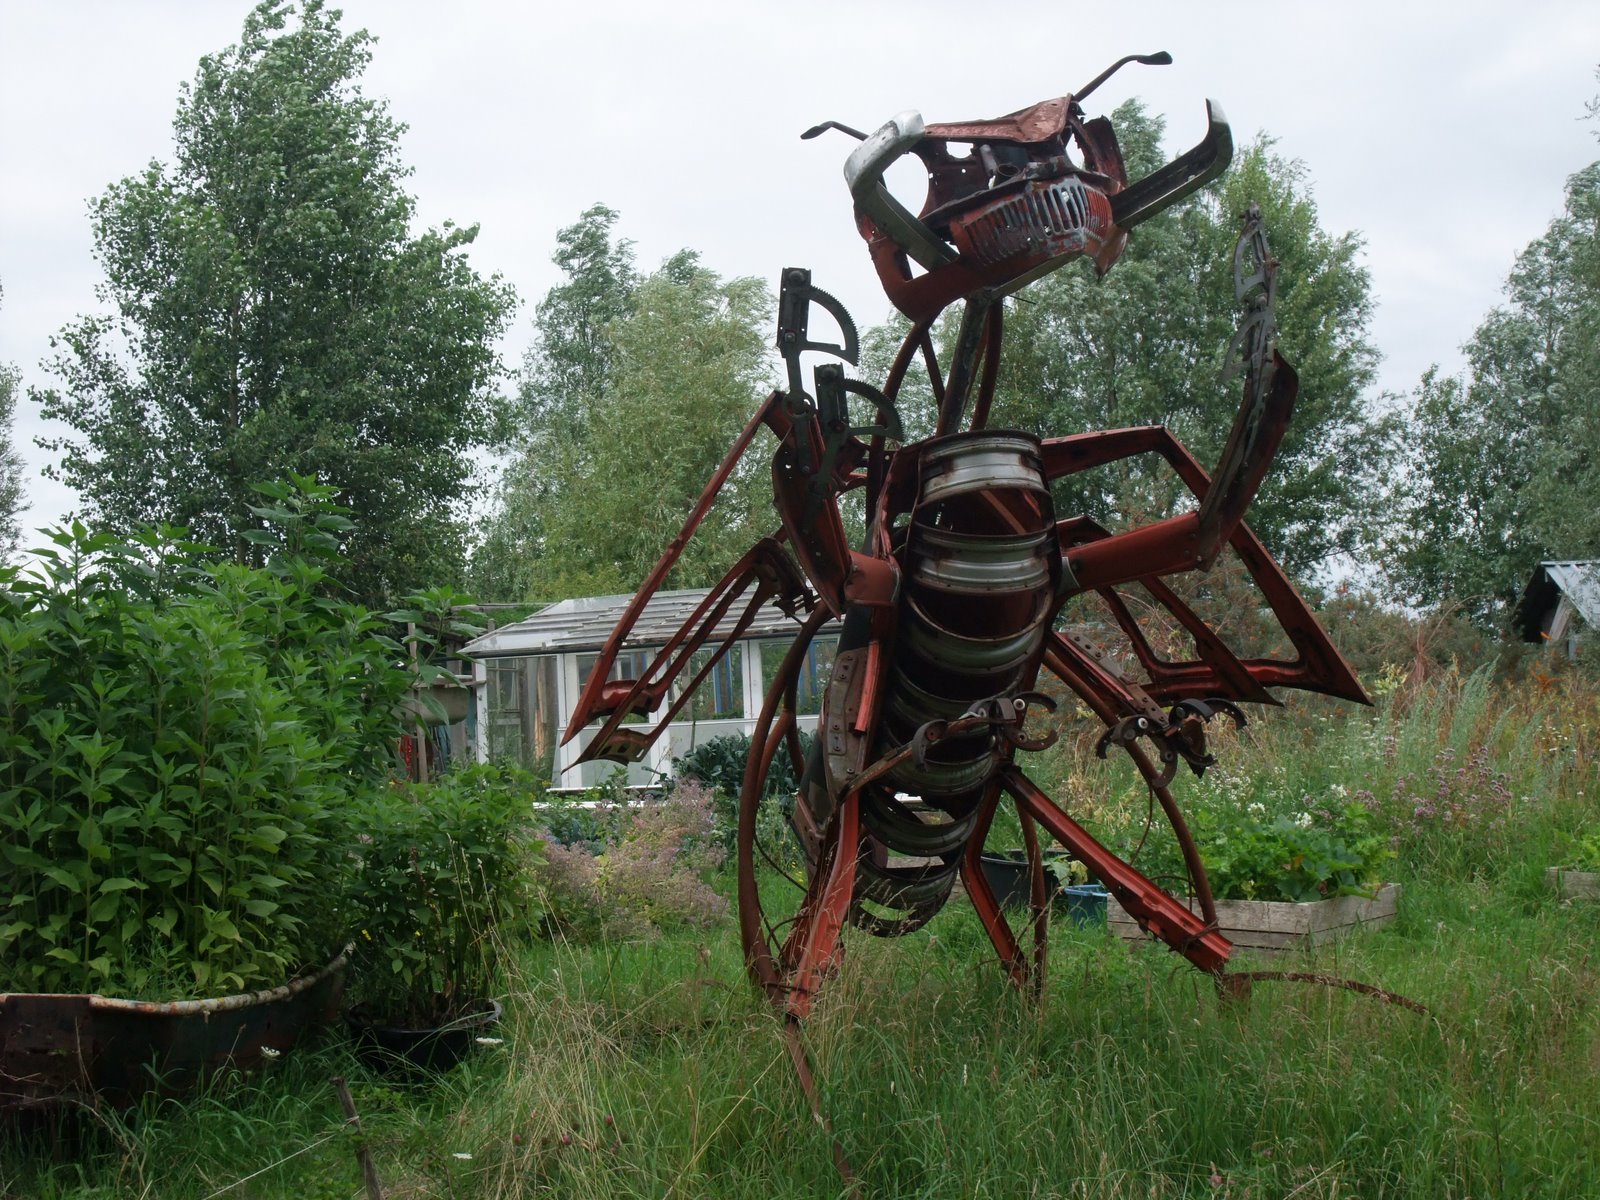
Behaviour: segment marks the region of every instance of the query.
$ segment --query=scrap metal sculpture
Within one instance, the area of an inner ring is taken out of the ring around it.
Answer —
[[[844,308],[796,268],[782,274],[778,340],[788,373],[736,440],[683,527],[626,610],[587,681],[565,739],[599,722],[581,758],[639,759],[763,606],[774,603],[801,621],[756,722],[742,794],[737,844],[740,927],[751,976],[780,1010],[797,1023],[838,961],[845,924],[885,937],[913,931],[942,908],[959,877],[1011,978],[1038,985],[1044,968],[1046,891],[1037,827],[1063,844],[1143,927],[1203,971],[1222,977],[1232,946],[1219,932],[1205,869],[1169,786],[1179,765],[1207,768],[1206,723],[1219,712],[1242,724],[1238,702],[1274,703],[1268,687],[1299,688],[1366,703],[1360,683],[1243,518],[1286,431],[1298,378],[1274,346],[1276,267],[1255,209],[1245,214],[1232,268],[1244,313],[1225,378],[1240,380],[1243,400],[1217,469],[1210,475],[1164,427],[1127,428],[1044,439],[988,427],[1002,345],[1003,297],[1078,257],[1110,271],[1135,227],[1220,175],[1232,158],[1230,128],[1214,102],[1203,142],[1151,176],[1130,184],[1110,122],[1085,118],[1080,102],[1125,62],[1169,63],[1165,54],[1122,59],[1080,91],[994,120],[926,125],[915,111],[900,114],[870,136],[827,122],[862,141],[844,166],[859,229],[889,298],[913,323],[881,389],[824,363],[806,387],[800,355],[814,351],[855,364],[859,338]],[[1024,728],[1030,712],[1054,707],[1036,688],[1041,671],[1063,683],[1106,727],[1098,751],[1122,746],[1150,787],[1182,847],[1198,914],[1107,849],[1025,776],[1014,755],[1049,744]],[[771,473],[780,527],[741,558],[637,679],[609,679],[619,650],[761,428],[778,439]],[[1051,482],[1137,455],[1159,455],[1196,498],[1194,510],[1120,533],[1053,509]],[[1209,568],[1226,546],[1237,554],[1295,649],[1293,659],[1236,656],[1165,580]],[[980,868],[980,851],[1002,796],[1016,804],[1033,873],[1033,954],[1025,955]],[[761,838],[769,772],[780,753],[791,757],[800,791],[782,802],[806,864],[792,912],[777,911]],[[813,745],[806,753],[796,731],[797,682],[818,629],[835,618],[843,626]],[[1083,636],[1056,628],[1063,602],[1087,592],[1101,596],[1139,666],[1136,679]],[[1194,658],[1176,662],[1157,654],[1118,589],[1139,583],[1193,642]],[[934,436],[905,444],[895,400],[914,358],[922,357],[938,409]],[[907,153],[920,159],[929,176],[927,204],[914,216],[884,186],[884,170]],[[963,305],[952,354],[941,368],[929,329],[954,303]],[[839,498],[861,491],[866,529],[857,549],[848,541]],[[814,310],[830,313],[842,335],[834,345],[812,339]]]

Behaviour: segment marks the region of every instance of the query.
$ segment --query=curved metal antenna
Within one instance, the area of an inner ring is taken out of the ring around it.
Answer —
[[[1078,101],[1083,100],[1115,73],[1130,62],[1135,62],[1145,65],[1163,66],[1172,64],[1172,56],[1166,50],[1147,55],[1131,55],[1123,57],[1103,71],[1082,88],[1073,93],[1073,98]]]

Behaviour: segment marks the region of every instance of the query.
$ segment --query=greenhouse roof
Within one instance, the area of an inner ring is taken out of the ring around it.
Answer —
[[[470,642],[459,652],[470,658],[493,658],[595,651],[603,646],[633,597],[625,594],[564,600],[551,605],[526,618],[491,631]],[[662,646],[690,617],[698,605],[710,594],[709,588],[658,592],[646,605],[624,646],[632,648]],[[742,636],[747,639],[793,637],[801,623],[770,603],[758,612]],[[745,605],[736,600],[718,626],[715,636],[724,636],[733,629]]]

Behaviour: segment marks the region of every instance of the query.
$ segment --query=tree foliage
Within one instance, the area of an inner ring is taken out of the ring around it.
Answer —
[[[19,536],[17,518],[25,506],[22,480],[24,464],[11,441],[19,376],[15,369],[0,362],[0,567],[17,552]]]
[[[764,346],[773,300],[763,284],[751,278],[725,280],[701,265],[695,252],[681,251],[648,276],[637,276],[630,244],[611,239],[617,213],[598,205],[559,235],[555,260],[567,277],[538,306],[536,340],[525,362],[521,396],[526,440],[502,477],[499,506],[475,561],[477,592],[502,598],[535,599],[629,591],[640,583],[684,521],[715,468],[772,383]],[[758,445],[729,483],[669,580],[669,586],[709,586],[772,523],[762,486],[764,461]]]
[[[559,231],[553,261],[567,279],[551,289],[536,309],[537,338],[527,354],[519,397],[527,427],[537,437],[587,436],[589,414],[586,401],[607,391],[614,354],[610,338],[610,326],[626,317],[639,280],[631,241],[614,239],[612,232],[620,214],[599,203],[586,210],[575,224]]]
[[[1452,602],[1485,623],[1503,617],[1539,560],[1600,557],[1600,357],[1600,161],[1569,177],[1563,213],[1520,254],[1505,286],[1507,303],[1487,315],[1464,348],[1468,368],[1457,378],[1430,369],[1415,392],[1411,436],[1418,450],[1411,472],[1396,491],[1396,520],[1389,536],[1390,566],[1403,593],[1414,603]]]
[[[1251,203],[1260,205],[1274,255],[1281,261],[1277,311],[1282,352],[1300,372],[1301,389],[1292,424],[1248,520],[1290,571],[1304,577],[1359,546],[1373,519],[1384,466],[1385,424],[1366,399],[1379,356],[1367,336],[1372,309],[1368,272],[1359,264],[1360,238],[1324,231],[1301,163],[1282,158],[1264,137],[1242,149],[1227,174],[1198,197],[1137,227],[1121,260],[1100,280],[1086,261],[1058,271],[1008,301],[1004,354],[991,424],[1052,436],[1142,424],[1166,424],[1209,468],[1218,458],[1240,402],[1239,385],[1219,382],[1224,355],[1241,317],[1233,292],[1231,257],[1241,214]],[[1180,485],[1151,461],[1135,460],[1060,488],[1059,504],[1106,521],[1119,512],[1143,520],[1167,515],[1180,500]],[[1112,116],[1132,179],[1163,165],[1163,122],[1130,100]],[[910,425],[921,428],[928,398],[919,392],[903,405]],[[867,338],[868,357],[875,367],[887,365],[882,331]],[[953,326],[946,321],[941,341],[948,346]]]
[[[631,242],[612,238],[618,212],[598,203],[559,233],[551,261],[562,271],[565,280],[551,288],[535,310],[535,337],[523,361],[516,408],[520,441],[498,478],[495,510],[486,522],[472,561],[472,583],[478,594],[505,599],[546,599],[548,576],[541,564],[546,540],[546,516],[564,502],[566,484],[587,454],[590,402],[608,388],[612,356],[609,327],[625,317],[639,281]]]
[[[491,390],[500,368],[494,346],[515,302],[507,285],[475,274],[463,255],[476,227],[411,232],[414,209],[397,143],[404,128],[358,86],[373,44],[366,32],[341,33],[338,13],[313,0],[299,6],[268,0],[250,12],[239,44],[202,60],[193,82],[182,89],[175,124],[175,157],[114,184],[91,205],[96,253],[107,275],[99,296],[117,315],[80,317],[52,341],[60,387],[41,393],[45,414],[68,424],[76,435],[40,442],[60,455],[57,476],[78,489],[93,517],[122,529],[156,521],[179,523],[245,561],[251,558],[252,484],[297,473],[321,476],[356,517],[346,579],[372,600],[459,573],[462,548],[461,500],[472,479],[471,449],[494,440],[500,418]]]

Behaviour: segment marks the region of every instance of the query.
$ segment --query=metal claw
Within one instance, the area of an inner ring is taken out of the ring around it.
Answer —
[[[1208,723],[1219,711],[1230,717],[1237,728],[1243,728],[1249,724],[1246,714],[1233,702],[1223,697],[1213,697],[1205,700],[1191,698],[1178,701],[1169,714],[1174,721],[1180,720],[1182,715],[1195,715]]]
[[[1231,162],[1233,147],[1230,127],[1220,104],[1213,100],[1207,100],[1208,129],[1206,135],[1199,144],[1170,163],[1112,196],[1112,212],[1116,225],[1123,230],[1130,229],[1178,202],[1221,175]]]
[[[813,351],[833,355],[853,365],[858,362],[860,345],[858,331],[852,318],[839,300],[811,283],[811,271],[804,268],[785,268],[781,275],[776,346],[785,361],[789,386],[788,393],[791,398],[805,396],[799,356],[804,352]],[[811,304],[815,304],[833,316],[840,330],[841,343],[835,344],[810,340],[809,319]]]
[[[1241,233],[1233,252],[1232,266],[1237,300],[1242,303],[1249,292],[1258,287],[1265,289],[1269,308],[1275,299],[1275,282],[1277,262],[1271,255],[1265,233],[1259,205],[1252,203],[1241,217]],[[1248,247],[1256,267],[1249,274],[1245,274],[1245,252]]]

